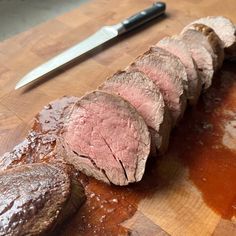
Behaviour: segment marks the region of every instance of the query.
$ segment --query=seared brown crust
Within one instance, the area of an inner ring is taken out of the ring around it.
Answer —
[[[56,144],[56,140],[61,129],[64,123],[64,120],[67,115],[76,101],[79,99],[75,97],[64,97],[54,101],[50,103],[46,106],[35,116],[32,128],[29,132],[25,140],[19,144],[10,152],[5,153],[0,159],[0,171],[14,166],[19,165],[30,163],[43,162],[47,162],[56,159],[56,160],[61,159],[62,155],[57,155],[53,152]]]
[[[34,163],[36,164],[31,164],[19,166],[0,172],[0,235],[7,235],[11,236],[24,235],[47,235],[53,231],[57,224],[60,224],[67,217],[72,214],[78,209],[85,199],[83,188],[75,178],[75,170],[71,166],[60,164],[53,165],[44,163]]]
[[[193,23],[195,24],[190,24],[189,26],[184,28],[185,32],[187,29],[191,29],[196,30],[202,33],[207,39],[210,44],[215,55],[215,57],[213,57],[214,64],[214,68],[216,69],[220,69],[223,63],[224,59],[224,50],[222,42],[214,30],[206,25],[198,23]]]

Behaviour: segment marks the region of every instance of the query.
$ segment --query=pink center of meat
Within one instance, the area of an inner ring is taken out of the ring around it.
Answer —
[[[136,127],[138,126],[137,121],[132,118],[126,111],[107,103],[101,103],[97,102],[87,103],[85,107],[80,107],[74,111],[71,117],[65,139],[71,149],[79,155],[87,157],[93,160],[97,167],[104,170],[109,179],[118,178],[120,174],[124,176],[128,179],[134,179],[137,163],[137,154],[139,150],[140,140]]]
[[[138,111],[143,117],[147,125],[155,129],[158,124],[162,121],[157,122],[159,109],[159,101],[154,100],[154,99],[150,94],[150,92],[141,86],[139,87],[131,86],[127,86],[127,84],[112,84],[111,87],[107,87],[106,89],[112,91],[114,91],[121,96],[130,102]],[[162,120],[162,117],[159,119]]]
[[[158,87],[162,93],[164,99],[168,106],[171,110],[178,110],[180,109],[179,96],[178,91],[177,91],[174,83],[172,82],[174,81],[170,81],[170,77],[165,73],[161,71],[157,70],[155,70],[154,71],[153,66],[144,65],[146,66],[138,66],[138,69],[142,71],[147,75],[150,76],[148,77],[154,81],[154,82]]]
[[[165,49],[175,55],[179,58],[180,58],[182,63],[185,65],[186,69],[191,68],[193,68],[193,64],[191,60],[193,60],[187,55],[186,54],[184,50],[184,53],[182,47],[178,47],[180,46],[177,44],[175,46],[174,42],[173,44],[170,43],[166,45],[161,45],[161,47]],[[192,77],[188,78],[191,79],[192,79]]]

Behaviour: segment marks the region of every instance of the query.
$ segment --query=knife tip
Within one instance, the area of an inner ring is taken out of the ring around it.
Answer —
[[[24,78],[22,79],[16,83],[15,88],[16,91],[18,89],[25,86],[26,84],[27,86],[27,83]]]
[[[19,81],[15,86],[15,90],[17,90],[22,87],[23,87],[28,83],[23,83],[23,81]]]
[[[20,88],[21,86],[18,84],[16,84],[15,89],[16,90]]]

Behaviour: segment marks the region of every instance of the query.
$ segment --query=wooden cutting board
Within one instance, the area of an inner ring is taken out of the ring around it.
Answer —
[[[83,180],[86,187],[87,201],[78,213],[64,225],[58,235],[172,235],[189,236],[198,235],[230,236],[236,235],[236,102],[236,72],[235,63],[226,63],[220,72],[215,75],[214,84],[208,92],[204,94],[195,108],[187,110],[184,119],[172,133],[169,150],[165,156],[150,160],[143,180],[139,183],[126,187],[107,186],[92,179]],[[64,95],[71,95],[80,96],[89,91],[94,89],[108,76],[127,65],[152,45],[165,36],[179,33],[182,28],[192,20],[209,15],[224,15],[231,18],[236,24],[236,5],[234,0],[213,0],[203,1],[183,0],[179,1],[167,0],[167,18],[154,21],[146,26],[116,40],[81,59],[65,70],[61,71],[52,79],[45,80],[35,85],[16,91],[14,89],[15,84],[27,72],[61,51],[85,38],[104,24],[114,24],[136,12],[149,6],[153,2],[148,0],[95,0],[81,6],[73,11],[49,21],[0,43],[0,155],[10,150],[25,137],[32,123],[32,117],[49,102]]]

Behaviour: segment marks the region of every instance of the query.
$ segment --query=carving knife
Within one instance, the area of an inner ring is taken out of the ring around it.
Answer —
[[[75,59],[89,51],[120,35],[125,33],[163,14],[164,14],[166,7],[165,3],[161,2],[155,2],[151,7],[141,11],[134,15],[117,24],[109,26],[105,26],[100,29],[95,33],[83,41],[75,45],[56,56],[51,59],[43,64],[34,69],[27,74],[16,84],[15,89],[22,87],[52,72]]]

